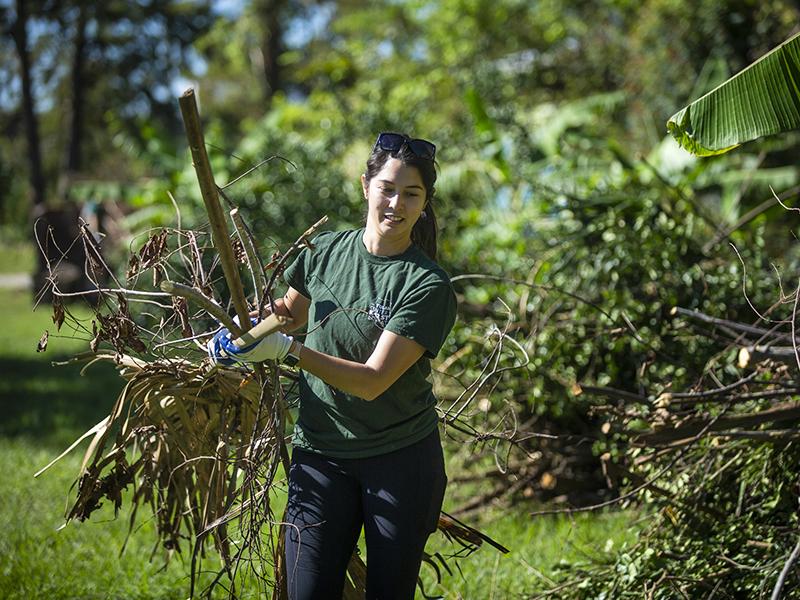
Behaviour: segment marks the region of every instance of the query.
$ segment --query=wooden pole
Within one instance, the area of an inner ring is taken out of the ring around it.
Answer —
[[[230,329],[234,335],[238,335],[250,329],[249,313],[241,280],[234,256],[224,215],[219,199],[218,189],[215,183],[206,151],[200,119],[195,98],[194,90],[190,87],[179,99],[179,103],[193,162],[211,227],[213,245],[219,254],[224,274],[235,310],[241,326],[237,331]]]

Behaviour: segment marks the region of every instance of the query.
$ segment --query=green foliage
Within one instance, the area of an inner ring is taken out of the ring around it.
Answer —
[[[797,542],[797,462],[800,457],[800,447],[794,442],[785,445],[743,441],[721,447],[698,446],[688,461],[694,466],[685,472],[667,488],[675,495],[669,500],[650,498],[649,503],[659,508],[655,518],[634,547],[618,555],[613,566],[585,572],[583,582],[566,597],[586,599],[639,598],[643,589],[653,590],[653,598],[704,597],[715,589],[724,596],[748,598],[768,598],[788,556]],[[790,574],[785,584],[783,598],[799,598],[800,580],[795,572]]]
[[[494,275],[495,281],[466,280],[457,284],[467,304],[480,305],[468,310],[500,321],[506,318],[490,303],[500,297],[510,308],[518,339],[530,353],[531,365],[525,377],[509,376],[507,384],[526,412],[581,418],[587,407],[573,389],[576,384],[609,385],[637,393],[667,379],[678,389],[695,381],[714,348],[710,341],[676,332],[670,312],[674,306],[697,309],[724,318],[734,318],[749,309],[740,292],[743,274],[733,252],[723,247],[710,252],[703,245],[718,229],[708,210],[697,207],[704,189],[720,185],[711,168],[691,165],[695,184],[671,183],[648,162],[628,159],[616,144],[593,139],[590,132],[573,129],[564,136],[569,145],[551,160],[523,166],[523,177],[511,179],[483,201],[490,207],[449,213],[442,244],[452,272]],[[759,270],[768,265],[758,230],[745,237],[741,255],[748,268]],[[758,277],[748,280],[748,292],[756,302],[769,302],[776,289],[773,281]],[[479,188],[467,177],[444,189],[455,198]],[[466,322],[460,341],[476,334],[486,324]],[[514,147],[508,155],[527,154],[530,149]]]
[[[800,129],[800,88],[796,80],[800,74],[800,34],[794,36],[721,85],[672,116],[668,122],[668,128],[675,139],[687,150],[699,156],[722,154],[743,143],[760,137],[791,130]]]

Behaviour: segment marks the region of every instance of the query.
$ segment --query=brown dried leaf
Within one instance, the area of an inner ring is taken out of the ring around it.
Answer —
[[[129,316],[128,305],[126,297],[121,293],[116,293],[119,306],[119,311],[121,315]]]
[[[232,241],[232,248],[234,256],[237,262],[244,264],[247,262],[247,257],[242,241],[235,237]]]
[[[188,309],[188,303],[186,299],[182,297],[174,296],[172,297],[173,309],[180,321],[182,334],[185,337],[191,337],[193,333],[189,320]]]
[[[45,330],[37,344],[37,352],[42,352],[46,350],[49,336],[49,331]]]
[[[139,337],[134,335],[128,338],[128,342],[131,348],[141,353],[146,351],[146,346]]]
[[[53,312],[52,321],[56,326],[58,331],[59,331],[65,319],[65,313],[61,299],[57,296],[54,296],[53,301]]]
[[[90,342],[90,349],[96,354],[99,343],[101,340],[101,336],[98,330],[97,322],[94,320],[92,320],[92,332],[93,338]]]
[[[147,269],[157,264],[160,260],[167,247],[167,230],[162,230],[161,232],[153,234],[143,246],[139,253],[139,258],[141,262],[141,270]]]
[[[126,274],[128,280],[132,279],[140,270],[140,262],[138,256],[134,254],[132,254],[129,260],[128,267]]]
[[[93,276],[97,277],[103,270],[102,265],[92,252],[87,252],[87,260],[89,269]]]
[[[279,262],[282,255],[281,253],[276,251],[271,256],[270,262],[264,267],[265,271],[274,268]]]

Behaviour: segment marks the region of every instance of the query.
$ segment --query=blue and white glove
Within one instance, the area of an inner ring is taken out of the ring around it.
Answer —
[[[227,356],[222,349],[220,339],[230,333],[226,328],[221,328],[207,343],[207,353],[213,364],[216,364],[226,366],[232,366],[236,364],[234,360]]]
[[[288,354],[294,339],[280,332],[275,332],[250,345],[238,348],[234,345],[228,328],[223,328],[208,342],[207,347],[209,356],[214,363],[226,366],[231,366],[237,363],[245,363],[261,362],[267,360],[283,360]]]

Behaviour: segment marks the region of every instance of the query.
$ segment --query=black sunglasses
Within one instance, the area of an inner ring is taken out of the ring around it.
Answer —
[[[384,151],[393,152],[399,151],[405,144],[415,156],[429,160],[435,160],[436,145],[424,139],[413,139],[403,134],[391,132],[383,132],[378,135],[374,148],[379,148]]]

